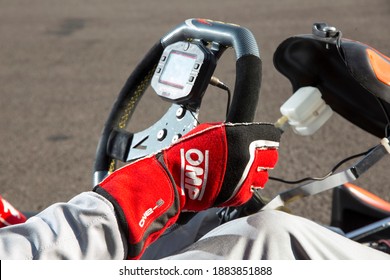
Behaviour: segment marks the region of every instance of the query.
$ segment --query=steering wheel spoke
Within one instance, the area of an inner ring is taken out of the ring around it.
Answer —
[[[111,133],[107,147],[107,154],[113,159],[125,162],[130,162],[142,157],[155,153],[162,149],[167,147],[179,139],[194,128],[197,124],[198,109],[194,111],[192,111],[174,103],[161,119],[145,130],[135,133],[128,132],[123,129],[114,129]]]
[[[136,159],[155,153],[164,148],[169,146],[195,127],[198,124],[197,121],[198,110],[193,112],[177,104],[173,104],[162,118],[150,127],[140,132],[134,134],[130,148],[125,162],[130,162]]]

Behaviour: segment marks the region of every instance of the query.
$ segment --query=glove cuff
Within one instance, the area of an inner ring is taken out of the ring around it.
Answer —
[[[128,249],[128,259],[136,259],[140,257],[147,246],[155,240],[170,226],[177,220],[180,210],[180,205],[184,203],[180,201],[177,189],[170,174],[156,156],[141,159],[116,171],[94,188],[94,191],[106,198],[113,204],[119,225],[128,239],[129,244]]]

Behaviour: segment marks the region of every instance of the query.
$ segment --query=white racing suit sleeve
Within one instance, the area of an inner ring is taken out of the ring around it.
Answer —
[[[29,259],[123,259],[125,255],[126,246],[121,235],[112,205],[106,199],[95,193],[91,192],[85,192],[76,196],[67,203],[56,203],[35,216],[29,219],[26,223],[7,227],[0,229],[0,259],[16,259],[20,260]]]

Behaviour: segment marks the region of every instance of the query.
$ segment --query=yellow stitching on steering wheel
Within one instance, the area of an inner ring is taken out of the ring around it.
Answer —
[[[118,128],[122,129],[126,127],[129,117],[135,106],[139,98],[145,91],[149,85],[153,74],[155,69],[155,67],[153,67],[153,68],[145,77],[137,87],[135,91],[135,93],[131,98],[125,108],[122,115],[119,120],[118,124]],[[111,173],[115,170],[116,166],[116,160],[112,159],[110,163],[110,164],[108,172]]]
[[[128,103],[122,115],[118,124],[119,129],[120,128],[125,128],[126,125],[129,119],[130,114],[133,110],[137,101],[138,101],[139,97],[144,93],[150,82],[152,76],[154,72],[154,67],[145,77],[144,79],[137,87],[134,94]]]

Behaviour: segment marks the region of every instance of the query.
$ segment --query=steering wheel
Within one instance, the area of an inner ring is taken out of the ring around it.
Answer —
[[[97,148],[93,171],[93,182],[94,186],[101,182],[105,177],[116,169],[117,160],[126,163],[150,154],[170,145],[180,137],[194,128],[198,124],[193,117],[199,112],[203,93],[198,95],[198,100],[189,104],[185,102],[172,100],[172,105],[161,119],[145,130],[138,132],[130,132],[125,129],[143,94],[150,84],[156,68],[166,47],[178,42],[200,42],[208,48],[218,59],[228,47],[235,49],[236,65],[236,79],[231,104],[228,108],[226,122],[249,122],[253,121],[257,105],[261,80],[261,63],[258,47],[254,36],[248,29],[235,25],[201,19],[188,19],[166,34],[152,47],[127,80],[119,94],[104,125]]]

